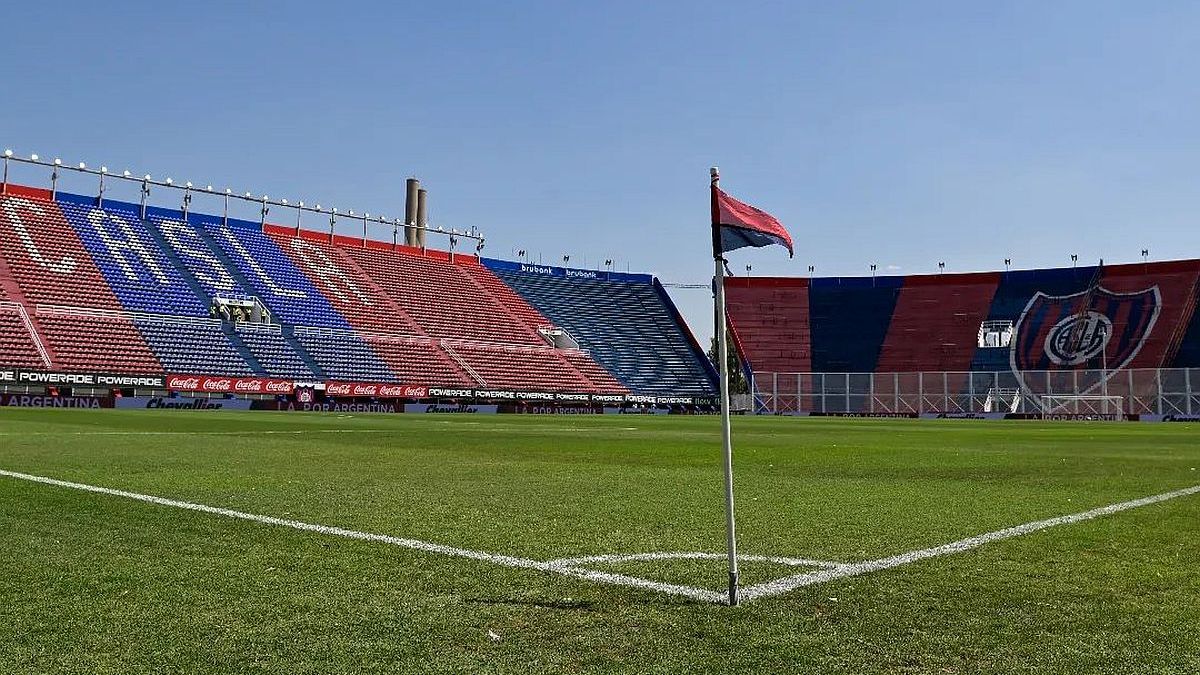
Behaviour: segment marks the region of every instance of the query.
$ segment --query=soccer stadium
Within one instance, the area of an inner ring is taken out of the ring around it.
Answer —
[[[93,394],[116,382],[114,406],[159,407],[168,393],[215,395],[251,394],[267,398],[265,409],[284,402],[344,409],[340,403],[361,400],[460,401],[472,404],[644,403],[693,409],[712,407],[716,373],[658,280],[648,275],[570,269],[486,258],[425,247],[424,191],[410,178],[404,244],[367,239],[369,215],[345,214],[364,231],[358,239],[334,233],[338,214],[330,210],[328,233],[266,223],[267,211],[289,206],[260,199],[263,220],[257,223],[187,211],[193,188],[183,187],[183,209],[174,210],[5,183],[3,199],[6,364],[23,370],[9,372],[5,383],[48,385]],[[250,398],[222,403],[227,407],[248,407]],[[296,215],[323,210],[296,204]],[[151,193],[151,179],[142,178],[142,195]]]
[[[998,167],[970,187],[940,164],[1009,144],[999,113],[965,145],[933,148],[931,161],[882,166],[938,109],[952,109],[961,92],[915,107],[891,85],[937,82],[912,35],[900,40],[839,10],[723,10],[693,26],[717,43],[732,20],[816,22],[808,37],[882,48],[809,85],[826,95],[838,119],[805,118],[837,139],[818,170],[848,184],[885,179],[902,185],[868,208],[858,186],[804,190],[774,162],[820,147],[824,132],[793,136],[792,112],[808,110],[780,84],[787,111],[752,105],[765,133],[754,152],[714,144],[737,161],[727,173],[695,163],[688,111],[665,101],[663,126],[641,129],[655,87],[690,81],[692,33],[664,31],[659,73],[621,33],[673,23],[647,9],[552,9],[375,8],[376,22],[311,8],[326,24],[364,30],[362,46],[329,48],[303,11],[292,35],[263,36],[264,47],[232,47],[215,37],[208,57],[230,66],[243,48],[274,65],[304,64],[293,84],[392,80],[350,68],[384,56],[382,24],[402,17],[466,50],[434,59],[406,46],[398,77],[430,88],[397,104],[385,91],[351,123],[344,93],[286,111],[264,108],[249,69],[212,85],[246,105],[223,110],[205,93],[161,87],[182,70],[147,62],[137,97],[121,84],[28,76],[28,86],[79,87],[98,102],[136,99],[146,109],[124,130],[115,113],[99,112],[109,132],[75,109],[37,115],[15,100],[0,119],[61,154],[35,154],[17,137],[0,161],[0,673],[1011,673],[1200,673],[1200,268],[1189,202],[1150,208],[1179,185],[1128,190],[1144,231],[1102,218],[1110,188],[1072,206],[1105,223],[1038,238],[1053,219],[1003,227],[951,191],[1015,202],[1039,196],[997,184]],[[148,158],[180,176],[200,168],[261,176],[275,194],[324,189],[369,200],[346,209],[125,168]],[[281,158],[316,154],[330,167],[267,171],[210,131],[233,123],[273,134]],[[414,152],[372,178],[339,173],[354,160],[326,151],[286,154],[296,135],[322,149],[330,137]],[[605,184],[602,197],[578,187],[618,166],[589,167],[574,142],[597,134],[592,155],[635,153],[643,186]],[[1096,165],[1136,184],[1128,159],[1174,146],[1181,127],[1163,121],[1171,142],[1146,130]],[[977,27],[978,17],[912,8],[924,21],[871,9],[872,25]],[[129,45],[178,39],[145,30],[188,11],[226,22],[216,9],[158,9],[130,20]],[[1021,155],[1057,204],[1083,179]],[[1027,47],[1040,65],[1062,54],[1063,31],[1023,24],[1012,34],[1056,37]],[[757,39],[749,51],[777,85],[792,76],[767,62],[797,49]],[[881,93],[889,125],[859,111],[843,81]],[[88,65],[52,50],[44,66],[54,73],[111,69],[110,55]],[[910,199],[908,176],[924,171],[943,218]],[[110,32],[117,17],[54,19],[80,36]],[[542,105],[555,116],[505,136],[491,118],[538,116]],[[674,194],[695,208],[672,220],[652,205]],[[979,68],[992,86],[1011,81],[1008,59]],[[1025,63],[1015,86],[1060,78]],[[976,54],[939,30],[929,49]],[[557,87],[521,89],[523,71],[556,78]],[[206,135],[165,118],[192,107]],[[28,71],[37,63],[29,36],[12,38]],[[495,173],[495,166],[537,166],[539,178]],[[900,143],[885,151],[854,144],[859,134]],[[941,251],[1002,264],[947,264]],[[931,70],[961,85],[948,56]],[[107,164],[63,160],[104,149]],[[685,188],[662,166],[688,164]],[[842,264],[842,248],[879,262]],[[944,120],[930,128],[950,139],[961,128]],[[887,211],[881,230],[851,227]],[[1192,24],[1158,16],[1157,31]],[[833,157],[869,157],[854,170]],[[921,230],[904,211],[937,221]],[[546,257],[566,237],[578,247]],[[550,53],[541,36],[562,29]],[[1013,42],[988,34],[989,50]]]

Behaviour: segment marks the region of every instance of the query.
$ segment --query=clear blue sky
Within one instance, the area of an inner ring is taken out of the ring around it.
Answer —
[[[702,282],[709,280],[707,167],[720,164],[726,190],[779,216],[798,241],[795,260],[778,248],[736,252],[733,271],[788,275],[866,274],[869,262],[893,273],[931,272],[945,259],[948,271],[995,269],[1009,256],[1019,268],[1068,264],[1069,253],[1116,262],[1135,260],[1144,246],[1157,258],[1200,256],[1199,6],[1194,3],[1058,2],[705,3],[695,2],[391,3],[17,3],[5,8],[0,143],[24,155],[32,152],[154,175],[397,216],[403,213],[403,178],[416,174],[430,190],[432,220],[450,227],[479,226],[488,236],[487,254],[509,258],[514,247],[595,265],[608,256],[669,281]],[[709,293],[695,290],[675,295],[699,336],[711,335]]]

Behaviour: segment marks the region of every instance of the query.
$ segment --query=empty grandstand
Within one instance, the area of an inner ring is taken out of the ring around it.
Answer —
[[[727,278],[730,324],[743,363],[752,375],[761,407],[778,412],[919,413],[1040,412],[1038,401],[1045,395],[1112,395],[1126,398],[1126,410],[1148,414],[1191,414],[1200,408],[1200,313],[1195,312],[1200,283],[1200,260],[1056,269],[878,278]]]
[[[715,372],[654,277],[544,268],[546,274],[524,274],[521,265],[365,238],[344,236],[270,224],[255,222],[188,211],[191,190],[181,210],[165,209],[141,204],[5,184],[0,199],[0,365],[51,371],[279,378],[321,386],[325,380],[408,384],[455,390],[465,388],[617,395],[708,396],[714,392]]]
[[[667,297],[661,285],[652,276],[566,269],[485,259],[484,264],[530,301],[533,306],[562,328],[598,361],[632,390],[659,393],[674,392],[707,395],[712,393],[716,376],[711,364],[698,350],[697,344]]]

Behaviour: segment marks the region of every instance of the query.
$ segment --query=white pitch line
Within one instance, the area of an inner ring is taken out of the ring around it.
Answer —
[[[152,504],[189,510],[271,525],[364,541],[386,544],[420,551],[484,561],[508,567],[543,571],[600,583],[638,588],[720,604],[724,601],[724,594],[695,587],[664,583],[620,574],[608,573],[505,555],[460,548],[408,538],[390,536],[261,515],[166,498],[62,480],[0,469],[0,476],[106,495],[122,497]]]
[[[640,588],[722,605],[727,600],[724,593],[683,585],[670,584],[636,577],[581,568],[576,565],[592,562],[618,562],[624,560],[659,560],[671,557],[701,559],[725,556],[700,552],[598,555],[545,562],[443,545],[414,539],[389,536],[260,515],[206,505],[72,482],[0,469],[1,476],[106,495],[123,497],[139,501],[305,531],[391,545],[420,551],[484,561],[509,567],[537,570],[600,583]],[[741,597],[748,601],[774,596],[804,587],[900,566],[926,559],[966,551],[1000,540],[1021,536],[1047,528],[1084,521],[1189,495],[1200,493],[1200,485],[1097,508],[1087,511],[1024,524],[886,558],[856,563],[835,563],[794,558],[758,556],[739,556],[745,560],[758,559],[787,564],[823,566],[822,569],[743,588]]]
[[[606,564],[630,562],[646,562],[670,560],[725,560],[728,556],[724,553],[700,552],[652,552],[648,553],[620,554],[605,554],[559,559],[548,562],[554,565],[577,566],[593,564]],[[765,562],[794,567],[805,566],[831,569],[844,565],[841,563],[788,557],[739,554],[737,560],[747,562]]]
[[[299,435],[317,433],[342,434],[371,433],[398,433],[399,429],[312,429],[290,430],[248,430],[212,431],[197,430],[193,431],[56,431],[48,432],[25,432],[19,431],[7,432],[0,432],[0,436],[123,436],[174,436],[178,435],[195,436],[207,436],[276,435]]]
[[[1200,493],[1200,485],[1110,505],[1078,513],[1028,523],[959,540],[931,548],[916,550],[890,557],[856,563],[847,563],[837,567],[800,574],[744,588],[741,595],[748,601],[781,594],[803,587],[892,568],[930,558],[967,551],[993,542],[1024,535],[1048,528],[1075,523],[1181,497]]]

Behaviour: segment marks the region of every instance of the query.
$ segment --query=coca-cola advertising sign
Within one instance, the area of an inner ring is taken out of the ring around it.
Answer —
[[[166,384],[168,389],[176,391],[247,394],[291,394],[294,389],[294,382],[287,380],[259,377],[227,377],[196,375],[168,375]]]
[[[325,390],[326,397],[340,397],[353,398],[357,397],[422,399],[429,397],[429,387],[421,385],[353,382],[327,382]]]

